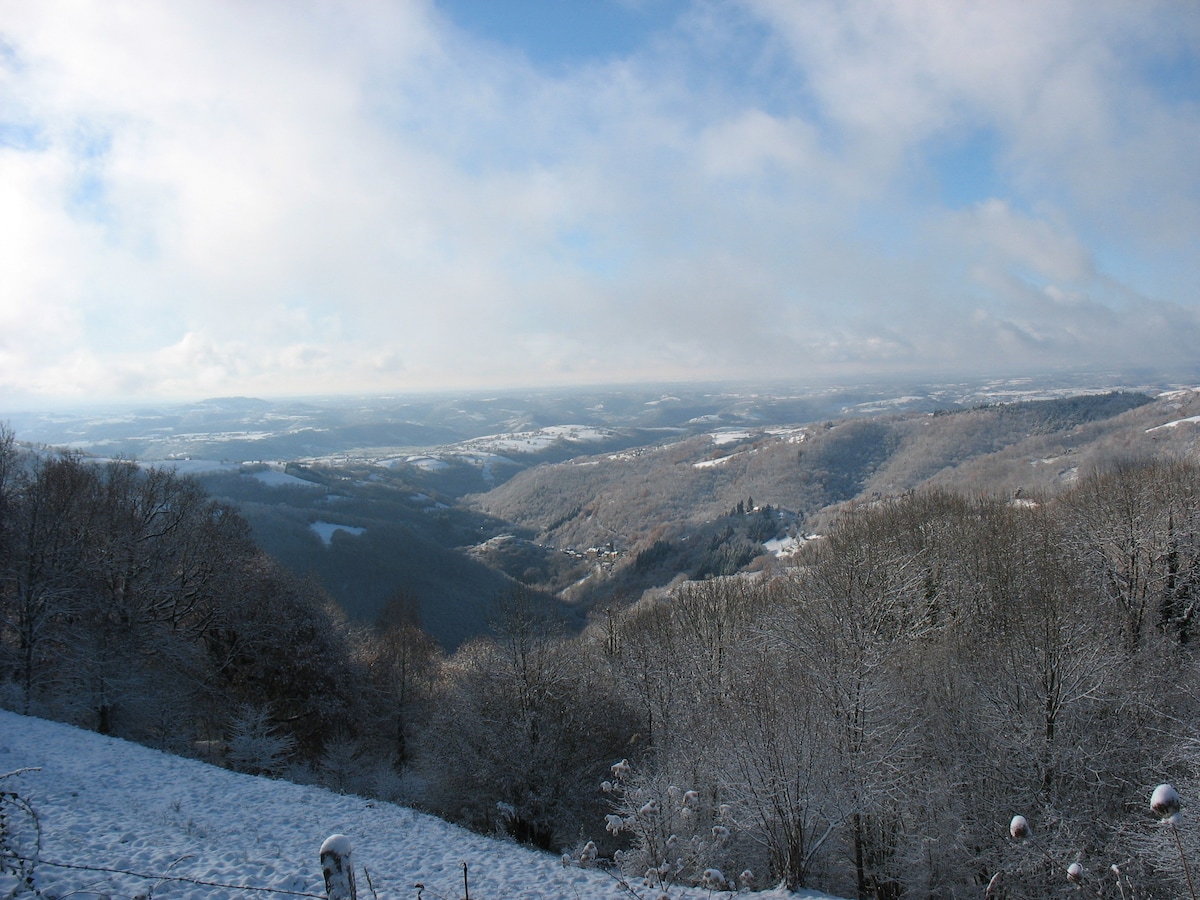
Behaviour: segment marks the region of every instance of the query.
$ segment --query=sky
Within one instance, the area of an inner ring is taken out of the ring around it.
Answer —
[[[1200,372],[1200,4],[1183,0],[125,0],[0,0],[0,410],[100,400],[194,399],[225,395],[283,396],[670,381],[1036,374],[1064,370]]]

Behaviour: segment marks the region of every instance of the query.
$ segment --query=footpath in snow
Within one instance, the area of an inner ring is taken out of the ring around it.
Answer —
[[[351,838],[360,898],[458,900],[464,896],[462,867],[466,864],[471,900],[555,899],[596,900],[632,896],[614,877],[600,870],[563,866],[560,858],[472,833],[431,816],[388,803],[238,773],[59,724],[0,710],[0,775],[34,767],[38,769],[0,780],[0,791],[16,792],[36,810],[43,835],[36,884],[47,898],[145,898],[211,900],[250,898],[285,900],[287,893],[260,893],[252,889],[324,896],[318,851],[325,838],[339,832]],[[826,894],[773,890],[752,895],[763,900],[817,900]],[[730,896],[697,889],[672,889],[673,900],[690,900]],[[118,871],[51,867],[50,862]],[[0,875],[0,897],[15,887]],[[634,881],[638,896],[652,895]],[[189,880],[164,880],[167,875]]]

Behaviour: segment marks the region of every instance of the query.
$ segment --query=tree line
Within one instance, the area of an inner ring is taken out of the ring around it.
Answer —
[[[861,898],[983,896],[1050,897],[1064,892],[1072,863],[1116,897],[1115,864],[1141,896],[1179,894],[1179,861],[1157,832],[1146,802],[1155,784],[1168,780],[1197,795],[1197,600],[1200,595],[1200,468],[1193,461],[1116,462],[1055,497],[1008,499],[931,490],[849,508],[825,537],[809,543],[795,566],[771,579],[740,577],[684,583],[599,615],[582,636],[558,636],[526,615],[446,661],[424,753],[426,804],[480,829],[505,830],[568,851],[584,865],[610,859],[638,878],[698,884],[809,887]],[[1037,839],[1018,845],[1007,830],[1013,815],[1024,815]],[[449,779],[435,756],[447,749],[455,762]]]
[[[407,802],[484,832],[506,834],[585,865],[610,864],[651,882],[806,887],[864,898],[981,896],[990,882],[1017,898],[1061,894],[1072,862],[1101,881],[1116,863],[1143,896],[1178,893],[1178,874],[1145,810],[1151,787],[1167,780],[1198,796],[1196,602],[1200,589],[1200,467],[1191,461],[1130,461],[1084,475],[1062,495],[1018,500],[929,490],[852,507],[783,574],[679,583],[596,613],[583,633],[569,632],[540,595],[517,590],[499,599],[492,630],[445,656],[421,628],[415,602],[399,588],[374,626],[351,626],[315,584],[292,577],[255,547],[240,514],[169,470],[88,461],[70,453],[27,455],[0,436],[0,698],[4,705],[254,771]],[[1014,814],[1025,816],[1035,839],[1017,845],[1006,831]]]
[[[246,703],[266,707],[313,747],[345,718],[351,684],[344,671],[352,658],[335,609],[317,589],[288,575],[254,546],[247,524],[232,507],[211,500],[195,482],[162,468],[143,468],[126,461],[98,463],[71,453],[28,453],[15,446],[10,434],[0,434],[0,691],[6,706],[177,750],[223,735],[231,712]]]

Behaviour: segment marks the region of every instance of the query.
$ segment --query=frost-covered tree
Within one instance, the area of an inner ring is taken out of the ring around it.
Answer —
[[[1062,498],[1061,506],[1072,556],[1086,567],[1102,599],[1122,617],[1125,648],[1134,653],[1150,641],[1154,625],[1182,644],[1190,639],[1200,593],[1200,467],[1193,461],[1125,460],[1088,474]]]
[[[725,818],[738,836],[759,847],[773,883],[783,882],[790,890],[803,887],[832,844],[829,839],[843,823],[837,800],[835,743],[830,721],[824,715],[811,674],[802,657],[780,640],[767,637],[765,630],[754,630],[754,647],[746,647],[738,658],[739,674],[728,720],[730,728],[717,775],[725,807]],[[735,863],[742,868],[751,867],[764,875],[769,874],[757,857],[744,853]]]
[[[317,584],[291,576],[266,556],[258,556],[241,570],[237,591],[226,597],[212,625],[205,632],[203,643],[210,674],[210,705],[205,714],[220,728],[240,703],[267,704],[276,723],[296,739],[298,755],[308,760],[318,757],[326,740],[342,733],[355,737],[363,710],[364,672],[352,654],[341,614]]]
[[[716,890],[726,890],[726,882],[719,868],[736,858],[736,837],[728,805],[714,805],[711,797],[698,790],[670,783],[660,773],[636,771],[625,758],[610,766],[610,775],[600,785],[611,809],[605,816],[605,830],[611,837],[627,841],[627,847],[615,851],[614,858],[628,878],[641,879],[646,888],[661,891],[678,884],[706,886]]]
[[[429,804],[444,815],[482,830],[500,830],[526,842],[549,849],[573,843],[582,828],[598,817],[601,804],[596,788],[614,753],[625,748],[637,724],[610,684],[599,654],[566,638],[537,596],[520,590],[500,600],[495,638],[480,638],[461,647],[445,664],[428,724],[415,749],[415,767],[426,778]]]
[[[398,769],[407,764],[410,754],[410,733],[426,714],[442,653],[435,641],[420,625],[419,601],[403,591],[397,591],[389,599],[372,630],[360,635],[358,650],[368,674],[382,718],[381,727],[388,735],[392,763]]]
[[[15,672],[22,712],[42,711],[38,697],[62,693],[50,686],[64,675],[62,663],[71,653],[70,620],[79,613],[88,575],[87,556],[98,521],[89,501],[96,491],[97,477],[94,468],[75,455],[65,454],[40,458],[30,457],[28,468],[19,468],[11,458],[11,446],[5,455],[4,541],[0,572],[0,646]]]
[[[296,749],[296,741],[291,735],[281,730],[267,707],[246,703],[238,708],[229,725],[227,761],[231,767],[249,774],[275,776],[281,775],[287,767]]]
[[[859,897],[890,891],[897,881],[910,820],[904,813],[919,734],[924,725],[925,709],[906,689],[904,673],[919,662],[925,647],[936,639],[940,628],[937,590],[931,587],[931,557],[926,536],[912,529],[915,519],[903,501],[850,513],[811,552],[792,580],[793,605],[782,634],[791,651],[804,660],[823,726],[827,731],[836,788],[832,800],[841,823],[834,837],[851,861],[854,889]]]

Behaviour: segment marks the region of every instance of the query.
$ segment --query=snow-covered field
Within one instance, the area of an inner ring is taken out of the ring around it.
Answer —
[[[0,711],[0,774],[35,768],[0,780],[0,791],[17,793],[35,809],[43,833],[35,883],[48,898],[186,898],[198,900],[324,895],[318,850],[328,836],[341,832],[351,840],[360,898],[455,900],[464,896],[464,865],[474,900],[631,898],[630,891],[603,870],[564,866],[560,858],[471,833],[432,817],[387,803],[237,773],[59,724]],[[753,895],[765,899],[817,900],[826,894],[773,890]],[[673,900],[728,897],[711,891],[672,889]],[[0,896],[8,896],[14,885],[0,874]],[[652,894],[635,881],[630,887],[648,900]]]
[[[1191,416],[1185,418],[1172,421],[1153,427],[1146,429],[1147,434],[1162,429],[1175,428],[1187,424],[1200,424],[1200,416]]]
[[[545,427],[529,431],[490,435],[469,440],[457,445],[458,451],[482,450],[498,454],[511,453],[535,453],[545,450],[557,442],[563,441],[574,444],[594,443],[610,439],[615,435],[611,430],[592,426],[565,424]]]
[[[252,477],[271,487],[290,487],[295,486],[318,489],[322,486],[282,471],[270,469],[253,473]]]
[[[361,535],[365,532],[365,528],[345,525],[323,521],[317,521],[309,524],[310,529],[314,531],[321,539],[325,546],[330,546],[332,542],[333,533],[337,531],[342,531],[355,536]]]

